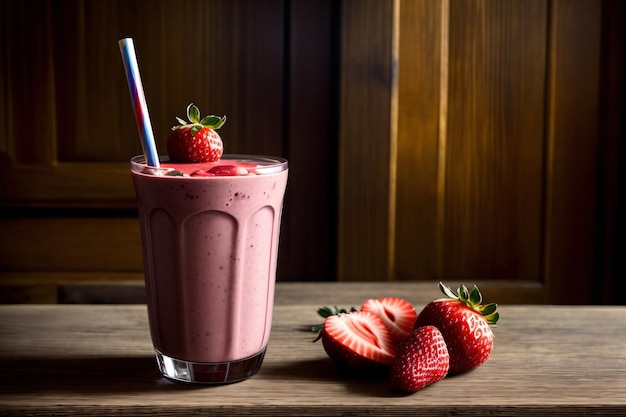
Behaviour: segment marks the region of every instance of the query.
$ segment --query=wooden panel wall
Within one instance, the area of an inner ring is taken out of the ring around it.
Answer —
[[[0,186],[0,282],[4,288],[26,286],[23,296],[11,295],[16,301],[42,300],[38,284],[53,286],[64,280],[114,280],[141,279],[141,256],[133,190],[127,160],[141,151],[117,41],[126,36],[134,39],[157,144],[163,154],[167,135],[177,116],[183,116],[188,102],[195,102],[204,113],[226,114],[229,119],[220,132],[227,152],[284,156],[290,160],[290,175],[283,220],[279,275],[280,280],[327,280],[335,278],[335,244],[332,229],[335,223],[335,160],[328,165],[330,145],[337,139],[331,128],[334,117],[331,112],[335,48],[330,37],[334,36],[336,7],[328,0],[292,3],[279,0],[184,0],[176,1],[10,0],[0,3],[0,85],[1,91]]]
[[[204,111],[229,116],[222,133],[227,151],[283,155],[291,161],[279,263],[280,280],[441,280],[485,283],[488,291],[517,290],[507,301],[577,303],[614,301],[622,283],[617,255],[623,223],[617,203],[623,190],[617,175],[623,156],[618,140],[623,129],[623,5],[619,0],[296,0],[106,0],[7,0],[0,3],[0,284],[3,301],[55,301],[55,285],[65,281],[120,281],[141,279],[139,235],[127,159],[141,151],[116,40],[128,36],[134,37],[158,145],[163,150],[168,129],[192,100]]]
[[[603,198],[598,185],[601,168],[598,164],[600,153],[608,142],[608,138],[601,136],[600,110],[602,10],[601,3],[578,1],[555,1],[552,8],[551,25],[550,76],[548,86],[548,113],[550,117],[547,131],[548,147],[548,172],[546,198],[546,260],[545,269],[548,297],[556,302],[584,302],[592,298],[596,287],[600,285],[597,251],[601,246],[600,233],[603,222],[599,209]],[[569,287],[573,291],[563,291]]]
[[[455,277],[474,276],[489,279],[537,279],[541,272],[541,215],[543,200],[544,127],[546,123],[544,103],[545,92],[548,9],[546,1],[530,1],[520,2],[452,2],[449,13],[448,49],[448,65],[446,131],[439,139],[445,142],[444,156],[439,159],[442,187],[439,206],[442,229],[438,270],[441,276]]]
[[[615,177],[618,173],[602,171],[597,158],[615,162],[616,155],[604,153],[607,145],[616,142],[615,132],[603,137],[599,115],[603,61],[614,46],[602,42],[602,13],[610,3],[569,0],[482,0],[398,1],[385,4],[348,2],[343,15],[341,157],[339,280],[445,280],[483,282],[489,287],[515,288],[526,301],[583,303],[597,299],[593,288],[608,278],[598,266],[598,253],[611,254],[613,249],[602,242],[601,230],[612,224],[598,210],[616,202],[598,192],[599,173]],[[374,37],[355,41],[364,25],[373,26]],[[366,61],[376,55],[376,64]]]
[[[340,83],[339,159],[338,274],[339,280],[385,280],[390,274],[388,261],[393,242],[390,238],[390,228],[392,224],[390,205],[393,182],[390,178],[392,165],[391,104],[393,100],[393,86],[395,74],[392,63],[393,41],[392,37],[398,1],[361,0],[342,1]]]

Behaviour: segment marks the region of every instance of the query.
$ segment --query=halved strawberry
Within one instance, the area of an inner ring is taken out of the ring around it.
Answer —
[[[431,301],[419,314],[415,324],[415,328],[430,325],[437,327],[441,332],[446,342],[450,357],[450,373],[459,373],[471,370],[483,364],[488,358],[493,348],[493,333],[489,325],[498,323],[499,315],[496,304],[481,305],[482,295],[475,285],[471,292],[463,285],[459,286],[458,295],[440,282],[439,287],[448,298]]]
[[[377,315],[383,322],[389,331],[390,335],[394,341],[398,342],[404,339],[413,329],[417,316],[415,309],[411,303],[404,299],[396,297],[384,297],[386,298],[370,299],[364,302],[361,307],[361,311],[368,311]]]
[[[172,162],[194,163],[203,162],[214,162],[219,160],[223,153],[223,144],[220,136],[216,131],[226,122],[226,116],[220,117],[212,115],[200,119],[200,110],[192,103],[187,108],[187,115],[189,123],[182,119],[177,117],[179,125],[172,127],[172,131],[167,141],[167,146],[168,154]]]
[[[321,333],[321,337],[324,348],[329,357],[339,364],[345,365],[350,368],[361,370],[368,369],[384,368],[390,366],[395,357],[395,344],[391,338],[387,329],[379,317],[370,312],[359,311],[348,313],[341,313],[337,315],[331,315],[325,319]]]
[[[440,331],[434,326],[424,326],[415,330],[399,344],[395,360],[391,368],[390,376],[393,386],[399,390],[406,392],[415,392],[442,379],[447,375],[449,368],[449,354],[443,337]]]

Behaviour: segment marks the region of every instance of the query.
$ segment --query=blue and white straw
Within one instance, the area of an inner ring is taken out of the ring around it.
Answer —
[[[160,165],[152,128],[137,62],[133,40],[131,37],[119,40],[119,45],[124,65],[134,111],[143,150],[147,165],[153,167],[158,168]]]

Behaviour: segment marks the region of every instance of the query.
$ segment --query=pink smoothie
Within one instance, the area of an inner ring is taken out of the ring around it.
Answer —
[[[263,351],[268,343],[271,325],[281,214],[288,173],[286,161],[278,158],[259,160],[232,161],[227,154],[219,164],[243,167],[247,175],[225,176],[199,176],[153,175],[141,171],[140,167],[133,167],[132,175],[138,201],[142,236],[149,319],[154,347],[159,352],[172,358],[195,362],[212,363],[244,359]],[[191,174],[199,170],[206,172],[216,164],[162,164],[162,168],[172,168],[182,174]]]

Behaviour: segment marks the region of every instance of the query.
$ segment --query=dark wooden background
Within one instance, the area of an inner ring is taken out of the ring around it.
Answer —
[[[620,245],[624,229],[619,203],[623,165],[623,59],[624,7],[619,0],[264,0],[63,0],[3,0],[0,5],[0,302],[56,302],[58,289],[68,283],[127,283],[142,279],[139,232],[127,160],[141,152],[117,41],[133,36],[158,145],[162,151],[169,128],[192,100],[204,113],[227,114],[228,121],[221,131],[228,153],[272,154],[289,158],[290,169],[279,260],[279,280],[326,281],[455,280],[519,293],[513,299],[522,302],[587,303],[626,303]]]

